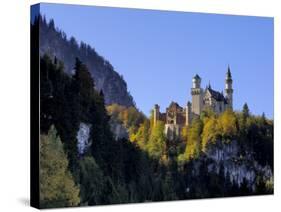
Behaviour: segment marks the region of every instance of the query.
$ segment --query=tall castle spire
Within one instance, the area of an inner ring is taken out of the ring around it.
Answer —
[[[209,79],[209,83],[207,88],[211,89],[211,84]]]
[[[232,109],[233,107],[233,91],[232,84],[233,82],[231,73],[229,65],[228,64],[227,74],[226,72],[225,87],[225,93],[228,105],[228,108]]]
[[[232,78],[230,68],[229,64],[228,67],[226,78],[231,79]]]

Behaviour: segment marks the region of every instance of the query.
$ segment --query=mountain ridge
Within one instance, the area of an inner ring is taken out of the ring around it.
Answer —
[[[40,56],[47,54],[53,58],[55,57],[60,60],[64,62],[64,68],[65,72],[69,74],[73,74],[74,64],[76,56],[77,57],[86,64],[95,82],[95,89],[103,91],[106,105],[110,105],[115,103],[121,105],[128,107],[136,105],[132,97],[127,88],[127,83],[119,73],[115,71],[114,67],[109,62],[96,52],[94,48],[87,44],[82,41],[79,45],[74,37],[67,38],[66,34],[58,28],[55,27],[54,19],[51,19],[48,23],[45,17],[40,16],[40,29],[39,33],[40,43]]]

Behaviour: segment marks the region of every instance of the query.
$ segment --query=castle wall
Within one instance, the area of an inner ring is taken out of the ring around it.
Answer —
[[[202,111],[203,103],[203,96],[202,92],[203,93],[201,88],[197,89],[192,89],[192,112],[195,114],[200,115],[201,111]]]
[[[221,102],[219,102],[215,101],[214,104],[214,111],[217,115],[218,114],[221,112],[222,108],[221,109],[222,105],[221,107]]]
[[[187,126],[191,124],[192,118],[192,107],[190,103],[188,103],[187,107],[186,105],[185,116],[185,125]]]
[[[175,139],[179,138],[181,130],[181,128],[179,124],[165,124],[165,128],[164,132],[168,140],[172,141],[173,140],[177,140]]]
[[[226,96],[228,104],[227,103],[227,108],[232,109],[233,107],[233,97],[232,92],[231,94],[227,94]]]
[[[206,101],[205,100],[206,104],[204,104],[203,108],[206,109],[210,108],[211,110],[217,114],[219,114],[225,111],[227,107],[227,105],[223,102],[225,101],[216,101],[215,99],[211,98],[210,99]]]

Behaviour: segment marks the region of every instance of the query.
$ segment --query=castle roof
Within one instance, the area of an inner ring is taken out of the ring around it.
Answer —
[[[211,88],[210,86],[206,88],[206,92],[207,90],[211,95],[211,97],[215,99],[217,101],[224,101],[225,103],[227,102],[223,94],[219,92],[212,89]]]
[[[173,107],[178,108],[182,108],[177,104],[179,103],[177,103],[173,101],[172,101],[169,106],[168,108],[172,108]]]
[[[229,80],[230,79],[232,78],[231,73],[229,65],[228,68],[226,76]]]
[[[199,75],[197,74],[192,78],[197,79],[201,79]]]

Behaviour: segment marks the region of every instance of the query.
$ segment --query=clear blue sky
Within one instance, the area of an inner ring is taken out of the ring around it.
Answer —
[[[46,15],[47,19],[53,18],[57,27],[63,30],[68,37],[73,36],[79,41],[83,41],[95,48],[98,53],[110,61],[116,71],[122,74],[128,85],[128,89],[134,98],[139,109],[147,115],[155,103],[160,104],[160,110],[164,111],[171,101],[176,101],[182,106],[186,105],[187,100],[191,100],[190,90],[192,83],[192,78],[196,73],[201,76],[203,89],[210,81],[213,88],[220,91],[224,88],[225,74],[229,63],[232,72],[234,91],[234,110],[240,110],[246,101],[252,113],[257,114],[265,112],[266,116],[273,118],[273,102],[274,94],[273,79],[274,75],[273,46],[273,18],[241,16],[220,15],[196,13],[127,9],[53,4],[41,4],[41,13]]]

